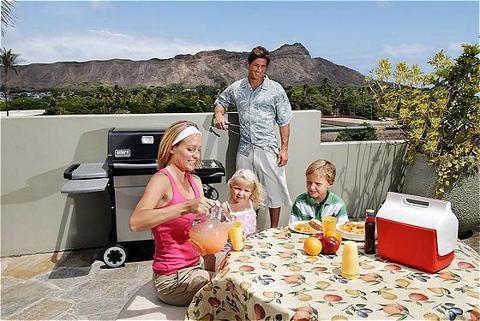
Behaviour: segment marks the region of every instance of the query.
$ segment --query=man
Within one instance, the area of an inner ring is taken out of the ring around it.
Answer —
[[[290,206],[291,202],[286,182],[285,167],[288,161],[288,149],[290,130],[290,122],[292,118],[291,106],[284,89],[280,84],[268,78],[265,73],[270,60],[270,54],[264,47],[258,46],[252,50],[248,57],[247,63],[248,71],[248,77],[237,81],[226,88],[215,101],[214,118],[214,123],[217,128],[222,129],[228,128],[224,115],[228,107],[235,104],[239,113],[240,136],[236,165],[237,169],[243,168],[253,170],[267,191],[267,204],[270,214],[271,227],[277,227],[280,215],[281,206],[285,205]],[[275,122],[279,127],[281,142],[279,147],[274,131]]]

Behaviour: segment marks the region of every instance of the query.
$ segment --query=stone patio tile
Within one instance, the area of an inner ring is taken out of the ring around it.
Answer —
[[[61,297],[66,299],[73,300],[77,302],[93,297],[99,300],[104,299],[118,299],[125,298],[127,289],[137,286],[135,280],[102,280],[92,279],[79,283],[74,287],[64,292]]]
[[[125,303],[125,299],[118,299],[96,298],[91,298],[90,300],[86,300],[81,302],[77,302],[76,307],[77,313],[80,319],[95,319],[94,316],[100,313],[104,315],[110,314],[112,316],[108,318],[115,319]]]
[[[2,276],[8,276],[25,279],[29,279],[52,270],[56,264],[55,260],[56,254],[38,254],[34,255],[28,255],[20,257],[11,257],[11,260],[2,272]]]
[[[44,277],[42,275],[42,279],[47,279],[53,281],[59,279],[72,279],[84,277],[88,276],[91,272],[91,268],[89,267],[55,267],[53,270]]]
[[[50,279],[48,274],[43,275],[39,276],[34,280],[36,280],[47,283],[58,288],[59,293],[54,295],[60,296],[67,291],[79,287],[79,285],[84,283],[90,280],[90,276],[86,275],[77,277],[70,277],[54,279]],[[53,293],[50,293],[45,296],[52,298]],[[76,276],[76,271],[72,273]]]
[[[90,268],[96,260],[97,254],[100,250],[98,249],[88,249],[84,250],[81,250],[69,252],[65,252],[62,256],[58,261],[56,266],[59,267],[76,267],[74,268],[86,267]]]
[[[111,314],[110,312],[105,312],[107,313],[102,312],[91,316],[89,316],[88,320],[93,320],[110,321],[114,321],[116,320],[116,316]],[[81,320],[85,320],[87,318],[84,316],[79,316],[80,321]]]
[[[16,285],[12,285],[6,289],[2,289],[1,304],[1,318],[6,319],[10,315],[17,312],[43,298],[45,295],[53,290],[56,290],[56,287],[50,286],[45,283],[32,280]]]
[[[49,319],[54,319],[69,309],[73,304],[70,302],[59,300],[43,299],[37,302],[23,310],[10,316],[8,319],[13,320],[29,320],[38,319],[42,320]]]
[[[79,317],[73,312],[68,311],[62,315],[56,318],[56,320],[79,320]]]
[[[5,270],[12,258],[10,257],[6,257],[4,258],[0,258],[0,262],[1,272],[3,276],[4,269]]]
[[[112,268],[99,268],[96,272],[95,278],[98,279],[114,280],[115,279],[134,279],[139,269],[137,263],[127,263],[126,265],[120,268],[110,269]]]
[[[1,283],[2,295],[4,290],[11,286],[18,285],[25,282],[25,280],[23,279],[19,279],[11,277],[6,277],[2,276],[0,280]]]

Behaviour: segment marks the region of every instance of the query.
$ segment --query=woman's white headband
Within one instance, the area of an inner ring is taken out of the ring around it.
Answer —
[[[182,130],[175,138],[172,144],[172,147],[186,138],[194,134],[198,134],[202,135],[200,131],[194,126],[189,126]]]

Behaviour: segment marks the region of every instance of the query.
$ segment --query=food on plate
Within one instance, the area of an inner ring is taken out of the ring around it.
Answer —
[[[340,247],[340,243],[335,237],[331,236],[326,237],[326,235],[322,240],[322,254],[335,254],[339,248]]]
[[[322,248],[322,242],[315,237],[308,237],[304,242],[304,249],[307,254],[311,256],[313,256],[317,255],[321,252]]]
[[[322,230],[322,225],[318,223],[318,222],[314,220],[311,220],[307,223],[316,230],[318,231]]]
[[[314,234],[318,232],[315,228],[310,225],[310,222],[313,222],[311,221],[307,222],[305,222],[299,223],[294,226],[294,230],[299,232],[311,234]]]
[[[365,227],[363,223],[349,222],[339,226],[340,230],[341,230],[345,232],[354,234],[361,235],[365,234]]]

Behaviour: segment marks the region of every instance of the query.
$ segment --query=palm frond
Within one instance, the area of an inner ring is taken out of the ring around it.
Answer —
[[[2,37],[5,34],[7,27],[13,27],[16,18],[13,12],[15,0],[1,0],[1,33]]]

